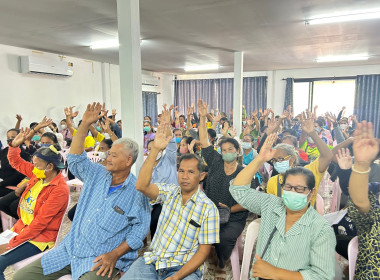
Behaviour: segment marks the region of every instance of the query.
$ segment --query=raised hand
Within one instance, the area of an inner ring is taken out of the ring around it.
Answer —
[[[274,117],[272,118],[268,121],[267,133],[266,134],[268,135],[273,133],[277,130],[278,124]]]
[[[252,111],[252,117],[257,117],[258,113],[258,112],[256,108],[253,113]]]
[[[248,117],[247,116],[246,122],[247,126],[252,126],[253,125],[253,121],[252,118]]]
[[[30,131],[30,128],[21,128],[20,133],[13,139],[12,143],[12,147],[17,147],[24,143],[25,142]]]
[[[230,135],[233,139],[237,134],[236,129],[233,127],[231,127],[230,131]]]
[[[190,153],[194,153],[194,147],[196,143],[196,139],[193,139],[189,145],[188,143],[188,149]]]
[[[377,156],[379,152],[379,144],[375,139],[373,133],[372,123],[370,122],[363,121],[358,124],[357,130],[354,132],[354,136],[353,149],[355,158],[355,162],[362,163],[366,163],[370,164]]]
[[[202,100],[198,100],[197,107],[198,105],[198,110],[201,117],[206,117],[208,113],[208,107],[207,103],[206,103]]]
[[[105,132],[108,131],[108,129],[110,129],[109,125],[110,123],[109,118],[106,118],[104,122],[100,121],[100,124],[104,132],[105,130]]]
[[[276,152],[276,150],[272,149],[273,146],[277,139],[277,135],[274,133],[273,133],[269,135],[268,136],[261,149],[259,155],[262,160],[266,162],[272,159],[274,156]]]
[[[229,130],[229,126],[228,122],[225,122],[221,131],[221,132],[225,137],[229,137],[228,130]]]
[[[52,122],[52,119],[49,119],[45,116],[42,120],[34,129],[34,130],[38,130],[42,128],[46,127],[52,124],[53,120]]]
[[[311,117],[305,118],[305,117],[301,115],[301,119],[300,117],[299,122],[301,123],[301,127],[303,131],[309,134],[316,130],[314,130],[314,121]],[[307,112],[305,113],[309,116],[310,116]]]
[[[283,119],[289,118],[290,114],[290,112],[288,111],[284,111],[282,115],[281,114],[280,118]]]
[[[213,118],[214,123],[215,122],[219,122],[221,118],[221,115],[219,114],[217,115]]]
[[[336,156],[339,167],[344,170],[349,169],[351,169],[352,165],[352,157],[351,157],[349,149],[341,148],[343,149],[338,150],[338,154]]]
[[[166,123],[164,124],[161,123],[158,127],[155,136],[153,144],[153,147],[159,150],[163,150],[166,148],[172,137],[168,136],[167,134],[167,130],[169,126],[170,125]]]
[[[22,120],[22,116],[20,114],[16,114],[16,118],[20,123]]]
[[[192,115],[192,109],[193,108],[189,107],[187,109],[187,115],[189,115],[187,116]]]
[[[173,103],[171,106],[170,104],[169,111],[172,111],[174,107]],[[165,104],[164,104],[165,106],[167,105]]]
[[[170,124],[170,110],[166,109],[166,103],[163,110],[162,109],[161,120],[161,124]]]
[[[116,115],[117,113],[116,114],[116,109],[112,109],[112,115]]]
[[[92,104],[88,104],[86,110],[83,115],[82,120],[82,124],[91,125],[91,124],[96,122],[101,118],[105,116],[107,112],[105,109],[105,104],[103,104],[103,106],[99,103],[95,103],[95,102]]]

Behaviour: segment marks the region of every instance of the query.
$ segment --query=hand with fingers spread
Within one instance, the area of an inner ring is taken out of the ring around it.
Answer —
[[[301,124],[301,129],[305,132],[309,134],[315,131],[314,126],[314,120],[311,118],[305,118],[305,117],[301,115],[301,119],[300,117],[299,121]]]
[[[117,113],[116,114],[116,109],[112,109],[112,114],[114,117]]]
[[[172,105],[174,104],[170,105],[169,110],[170,111],[172,111],[174,109],[174,105]],[[165,106],[166,106],[166,104],[164,104]],[[166,107],[165,107],[165,108],[166,108]]]
[[[110,278],[115,267],[116,263],[118,259],[118,256],[112,252],[111,252],[100,255],[93,262],[93,263],[97,263],[91,268],[91,271],[97,271],[96,275],[104,277],[108,274],[108,278]]]
[[[20,114],[16,114],[16,118],[20,123],[22,120],[22,116]]]
[[[25,130],[23,127],[18,134],[13,140],[11,145],[13,146],[11,147],[17,147],[23,144],[26,140],[31,129],[26,127]]]
[[[254,121],[253,121],[251,117],[247,117],[246,122],[247,126],[252,126]]]
[[[198,104],[197,102],[198,107],[198,111],[201,117],[206,117],[208,113],[208,107],[207,103],[206,103],[202,100],[198,100]]]
[[[258,113],[258,112],[256,108],[253,113],[252,111],[252,117],[257,117]]]
[[[45,116],[39,124],[37,125],[35,130],[37,130],[43,128],[44,128],[52,124],[53,120],[52,122],[52,119],[49,119]],[[38,129],[37,128],[38,126]]]
[[[166,109],[166,107],[165,105],[163,110],[162,111],[161,116],[160,120],[161,118],[161,124],[170,124],[170,110]]]
[[[230,131],[230,135],[233,139],[237,134],[236,129],[233,127],[231,127],[229,133]]]
[[[229,127],[229,123],[227,122],[225,122],[222,129],[221,130],[222,135],[226,137],[230,137],[230,135],[228,133]]]
[[[281,120],[288,118],[289,118],[290,114],[290,112],[288,111],[284,111],[282,115],[281,114],[280,119],[283,119]]]
[[[276,150],[272,149],[273,146],[277,139],[277,135],[274,133],[273,133],[269,135],[268,136],[262,147],[260,151],[259,156],[262,160],[266,162],[272,159],[273,159],[274,156],[276,152]]]
[[[340,168],[344,170],[351,169],[351,168],[353,164],[349,149],[341,148],[343,149],[338,150],[338,153],[336,154],[337,162]]]
[[[101,118],[105,116],[107,112],[105,109],[105,104],[101,105],[100,103],[96,103],[94,102],[93,104],[89,104],[88,103],[87,108],[83,115],[82,120],[82,124],[80,125],[88,125],[88,126],[96,122]]]
[[[194,154],[194,147],[196,143],[196,139],[193,139],[189,145],[188,143],[188,149],[190,153]]]
[[[274,119],[276,118],[273,118],[268,121],[267,135],[271,134],[275,132],[276,132],[277,128],[278,128],[278,124],[276,120]]]
[[[220,122],[221,116],[220,114],[219,114],[215,116],[213,120],[215,122]]]
[[[154,148],[160,151],[165,149],[169,143],[172,137],[172,134],[171,136],[167,135],[167,131],[169,126],[170,125],[166,123],[164,124],[160,124],[157,129],[153,143],[153,148]]]
[[[357,130],[354,132],[354,136],[353,149],[355,158],[355,162],[362,163],[370,164],[374,160],[375,160],[379,152],[379,145],[375,138],[374,139],[372,123],[364,121],[360,123],[359,122]]]

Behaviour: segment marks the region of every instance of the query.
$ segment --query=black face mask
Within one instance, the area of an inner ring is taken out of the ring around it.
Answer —
[[[8,146],[9,145],[10,145],[14,139],[14,138],[10,139],[7,139]]]

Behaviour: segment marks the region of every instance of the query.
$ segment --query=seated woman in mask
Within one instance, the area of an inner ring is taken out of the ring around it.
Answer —
[[[301,118],[300,122],[302,126],[302,130],[312,138],[316,145],[320,153],[320,157],[311,163],[303,166],[314,174],[315,182],[315,188],[316,190],[311,199],[311,205],[314,206],[319,186],[324,174],[332,160],[333,155],[331,151],[324,141],[322,140],[314,129],[314,123],[312,119],[307,119]],[[284,182],[284,175],[286,171],[298,165],[298,155],[294,147],[288,144],[283,144],[283,143],[274,147],[275,154],[271,160],[274,165],[274,167],[280,174],[270,178],[267,185],[267,193],[282,197],[282,186]]]
[[[9,146],[8,157],[10,165],[30,179],[24,192],[22,193],[18,210],[19,219],[12,229],[18,235],[13,237],[8,243],[0,246],[0,254],[10,251],[5,255],[0,256],[0,279],[4,279],[3,273],[7,266],[8,266],[53,247],[69,200],[69,189],[60,171],[65,167],[57,150],[58,146],[51,145],[48,147],[43,147],[37,150],[32,159],[33,164],[24,160],[20,156],[20,145],[26,140],[29,130],[21,131]]]
[[[261,216],[261,220],[256,249],[256,253],[252,268],[252,278],[257,279],[267,279],[300,280],[304,279],[321,280],[329,280],[334,279],[335,269],[335,235],[329,224],[310,204],[311,200],[317,193],[314,175],[310,170],[300,167],[287,170],[284,175],[283,191],[282,198],[263,193],[250,188],[250,184],[254,175],[265,162],[272,159],[278,151],[270,149],[276,140],[276,135],[272,134],[268,137],[257,158],[241,171],[232,182],[229,190],[234,198],[240,205],[248,210]]]

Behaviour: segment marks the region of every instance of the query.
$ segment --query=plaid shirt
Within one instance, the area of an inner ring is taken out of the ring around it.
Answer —
[[[158,223],[158,229],[154,236],[151,246],[151,252],[146,252],[144,256],[146,264],[155,263],[157,269],[172,267],[183,265],[188,262],[197,251],[200,244],[210,244],[219,243],[219,213],[217,208],[214,204],[203,192],[198,189],[186,203],[182,206],[182,196],[180,186],[161,184],[156,184],[159,189],[159,194],[157,198],[154,202],[161,203],[163,207]]]
[[[116,267],[125,272],[137,257],[137,250],[143,247],[143,240],[148,233],[150,221],[150,208],[148,199],[135,189],[136,177],[131,173],[124,182],[122,187],[108,195],[108,190],[111,185],[112,175],[101,165],[90,161],[85,152],[80,155],[68,154],[68,162],[70,171],[84,183],[70,232],[59,245],[43,256],[41,261],[44,275],[51,274],[71,264],[72,278],[75,280],[85,273],[90,271],[94,265],[93,261],[97,257],[113,250],[125,241],[132,249],[117,260]]]

